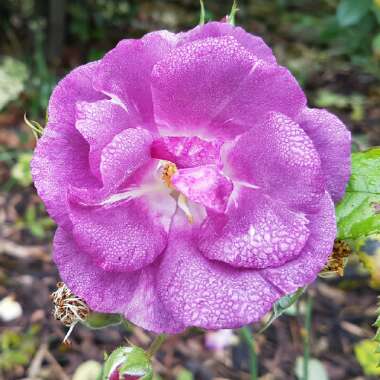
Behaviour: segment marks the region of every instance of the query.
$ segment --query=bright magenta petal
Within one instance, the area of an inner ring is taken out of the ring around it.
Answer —
[[[167,134],[179,134],[186,131],[192,135],[196,134],[200,137],[210,134],[206,127],[212,119],[229,101],[242,81],[249,73],[257,59],[243,47],[231,36],[216,38],[209,38],[186,44],[174,50],[164,59],[154,66],[152,74],[152,86],[155,117],[161,128]]]
[[[81,187],[93,187],[99,184],[90,171],[88,156],[89,147],[87,143],[75,128],[75,105],[77,101],[94,101],[104,97],[92,89],[91,82],[98,63],[92,63],[80,67],[74,70],[63,79],[59,83],[54,90],[49,102],[48,117],[48,122],[44,130],[43,136],[39,140],[31,164],[31,170],[35,186],[39,195],[45,203],[48,213],[57,223],[71,229],[71,224],[67,214],[67,190],[70,185]]]
[[[284,115],[277,113],[270,113],[263,122],[254,126],[246,133],[242,135],[234,142],[226,153],[225,164],[231,178],[245,182],[259,187],[263,193],[270,195],[274,199],[281,200],[290,207],[303,211],[318,209],[319,202],[324,193],[324,181],[319,154],[307,134],[294,122]]]
[[[172,183],[175,188],[186,197],[193,202],[198,203],[210,209],[220,213],[223,213],[226,209],[229,198],[233,189],[233,185],[230,179],[223,175],[223,173],[214,165],[208,165],[191,168],[180,169],[172,176]]]
[[[275,286],[286,294],[296,291],[300,287],[304,286],[314,281],[319,273],[326,263],[328,258],[331,254],[336,233],[335,211],[333,203],[328,193],[326,193],[320,204],[320,209],[317,213],[308,215],[310,222],[309,228],[310,232],[310,237],[301,255],[300,256],[278,268],[269,268],[262,271],[263,276]]]
[[[58,267],[61,278],[76,295],[84,299],[92,310],[107,313],[121,313],[130,321],[145,329],[157,332],[176,333],[180,332],[186,328],[172,317],[170,313],[165,309],[157,293],[156,276],[157,267],[153,265],[147,267],[141,271],[117,273],[104,271],[92,262],[88,256],[83,254],[69,234],[59,227],[56,233],[54,241],[54,261]]]
[[[199,248],[207,258],[224,262],[236,267],[249,268],[257,268],[276,267],[298,256],[305,244],[309,235],[308,221],[302,213],[297,213],[290,211],[284,203],[275,201],[258,190],[242,188],[237,196],[230,204],[226,214],[210,214],[203,224],[199,236]]]
[[[151,162],[150,147],[153,140],[152,135],[147,130],[140,128],[131,128],[125,130],[114,136],[112,140],[103,150],[101,156],[100,170],[102,177],[104,187],[108,189],[115,189],[120,185],[134,172],[140,167]]]
[[[127,113],[125,109],[109,100],[102,100],[95,102],[78,102],[76,106],[76,128],[82,135],[88,143],[90,147],[89,160],[92,172],[100,179],[100,162],[102,149],[111,142],[115,135],[128,128],[137,128],[140,124],[138,119]]]
[[[306,98],[301,88],[298,84],[296,80],[286,68],[273,64],[270,65],[263,61],[259,61],[252,69],[247,77],[240,83],[236,83],[236,89],[230,100],[224,106],[217,115],[215,115],[209,128],[217,135],[225,135],[234,137],[238,134],[250,129],[254,125],[260,123],[266,116],[268,112],[279,112],[291,118],[296,117],[306,105]]]
[[[337,202],[342,198],[351,173],[351,135],[343,123],[334,115],[325,110],[305,108],[296,120],[309,136],[313,142],[320,155],[324,177],[325,177],[326,186],[333,200]]]
[[[165,57],[175,45],[176,41],[175,35],[166,31],[148,33],[143,38],[135,40],[131,39],[122,41],[101,60],[93,82],[96,89],[114,98],[123,104],[129,112],[139,116],[145,122],[153,122],[153,109],[151,91],[151,74],[154,64]]]
[[[257,321],[270,309],[274,301],[280,296],[276,289],[260,275],[260,271],[235,269],[227,265],[206,259],[197,249],[195,239],[188,222],[182,212],[178,211],[174,220],[170,240],[158,273],[158,283],[159,295],[165,306],[172,314],[175,319],[188,326],[195,326],[208,329],[235,328]]]
[[[84,253],[90,255],[95,263],[104,270],[117,272],[132,271],[143,268],[154,261],[166,247],[168,226],[162,223],[163,215],[152,210],[148,201],[137,199],[111,206],[103,207],[82,206],[77,204],[72,204],[70,216],[74,226],[73,233],[75,240]],[[175,202],[168,199],[166,207],[173,214],[175,210]]]
[[[176,164],[177,168],[185,168],[218,163],[220,162],[220,150],[222,142],[218,140],[206,141],[195,136],[191,137],[165,136],[166,137],[161,137],[154,140],[151,146],[151,154],[153,158],[170,161]]]
[[[90,308],[95,311],[112,313],[123,312],[126,306],[130,301],[138,284],[139,272],[123,273],[108,272],[93,264],[89,257],[78,248],[71,235],[61,228],[58,228],[54,240],[54,261],[58,267],[61,278],[76,295],[85,299]]]
[[[206,24],[198,26],[188,32],[183,33],[178,35],[179,42],[179,46],[183,44],[212,37],[232,36],[245,48],[258,58],[269,63],[276,63],[276,60],[271,50],[260,37],[248,33],[240,27],[235,27],[228,23],[214,22],[210,22]]]

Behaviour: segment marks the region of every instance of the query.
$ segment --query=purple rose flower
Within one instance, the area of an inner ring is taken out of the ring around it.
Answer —
[[[101,60],[76,68],[58,84],[50,100],[47,125],[36,149],[32,165],[32,172],[36,187],[50,214],[58,224],[54,242],[54,258],[64,282],[95,311],[123,313],[128,320],[155,332],[180,332],[188,326],[199,326],[207,329],[236,328],[260,319],[280,297],[314,280],[330,254],[336,233],[334,205],[343,195],[350,171],[350,134],[338,118],[324,110],[307,108],[305,95],[290,72],[277,64],[272,52],[261,39],[226,23],[212,22],[184,33],[174,34],[164,31],[150,33],[139,39],[123,40]]]

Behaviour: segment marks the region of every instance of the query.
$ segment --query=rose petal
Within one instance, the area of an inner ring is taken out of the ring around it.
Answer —
[[[209,134],[206,127],[211,120],[225,105],[231,98],[241,82],[249,73],[257,59],[243,47],[231,36],[216,38],[209,38],[186,44],[171,51],[166,58],[160,61],[154,66],[152,74],[152,89],[155,115],[161,131],[165,131],[165,134],[182,134],[179,132],[186,132],[200,136]]]
[[[159,262],[155,262],[155,263],[143,269],[140,276],[138,284],[133,297],[128,304],[124,312],[124,315],[126,319],[145,329],[159,333],[178,333],[184,330],[187,326],[183,324],[180,320],[176,319],[165,306],[158,293],[158,287],[159,277],[158,273],[159,269]]]
[[[269,113],[263,123],[254,126],[249,131],[242,135],[225,152],[225,170],[232,179],[248,182],[261,188],[262,192],[269,195],[273,198],[282,201],[292,208],[303,211],[309,211],[318,209],[318,203],[324,193],[324,182],[319,155],[306,133],[294,122],[284,115],[277,113]]]
[[[53,259],[59,270],[60,275],[62,279],[73,293],[84,299],[91,309],[95,311],[109,313],[119,313],[123,312],[126,306],[130,301],[138,284],[139,272],[120,273],[108,272],[93,264],[88,255],[84,254],[82,250],[77,247],[71,235],[61,228],[58,228],[55,235],[53,248],[54,252]]]
[[[309,232],[307,227],[308,221],[303,214],[298,214],[289,210],[282,202],[275,201],[257,190],[242,187],[235,202],[231,202],[226,213],[222,215],[210,214],[203,224],[199,236],[199,248],[207,258],[228,263],[236,267],[257,268],[275,267],[283,264],[299,255],[309,236]]]
[[[226,209],[229,197],[233,189],[233,184],[228,178],[213,165],[207,165],[193,168],[179,169],[173,176],[171,180],[173,186],[181,193],[185,195],[188,199],[200,204],[219,213],[223,213]]]
[[[115,135],[128,128],[135,128],[141,124],[138,119],[127,113],[125,109],[109,100],[102,100],[95,102],[78,102],[76,105],[76,128],[86,140],[90,147],[89,160],[91,169],[94,175],[100,178],[100,162],[102,149],[111,142]]]
[[[97,265],[105,270],[115,272],[132,271],[143,268],[154,261],[166,247],[168,223],[164,224],[162,220],[167,217],[158,210],[152,208],[148,200],[144,197],[112,205],[108,207],[95,207],[83,206],[72,203],[70,217],[74,225],[73,235],[78,245],[82,250],[84,254],[89,254]],[[160,201],[165,204],[165,213],[174,214],[175,208],[175,201],[168,196]]]
[[[280,295],[274,287],[264,280],[258,271],[236,269],[229,266],[206,259],[196,248],[196,243],[188,222],[182,211],[178,210],[173,225],[169,243],[158,273],[158,294],[175,319],[188,326],[195,326],[207,329],[236,328],[257,321],[271,308],[272,304]]]
[[[150,150],[150,146],[153,140],[152,135],[146,130],[139,128],[131,128],[123,131],[116,135],[108,145],[102,150],[100,168],[104,187],[115,189],[121,184],[134,172],[143,165],[148,163],[151,159]]]
[[[220,150],[222,142],[217,140],[207,141],[203,140],[198,137],[182,137],[169,136],[165,137],[160,137],[154,140],[151,146],[151,154],[153,158],[170,161],[176,164],[177,168],[183,168],[194,167],[203,165],[220,163]]]
[[[210,37],[233,36],[242,46],[248,50],[258,58],[270,63],[276,63],[276,60],[271,50],[260,37],[248,33],[240,27],[235,27],[228,23],[214,22],[209,22],[204,25],[200,25],[187,32],[177,35],[179,41],[178,46],[197,40],[202,40]]]
[[[232,98],[230,100],[213,119],[209,128],[217,135],[233,137],[246,131],[263,120],[268,112],[279,112],[291,118],[296,117],[306,105],[306,98],[301,88],[298,84],[296,80],[286,68],[276,65],[271,65],[260,60],[252,69],[249,74],[242,82],[238,84]]]
[[[63,128],[59,130],[59,125],[53,126],[50,122],[45,129],[43,135],[39,140],[31,164],[31,171],[35,186],[39,195],[42,199],[50,216],[59,224],[67,229],[71,229],[71,223],[68,217],[67,190],[71,184],[78,187],[91,187],[100,186],[99,182],[92,174],[89,167],[88,158],[88,147],[77,131],[69,131]]]
[[[99,61],[95,61],[81,66],[73,70],[58,83],[50,97],[48,109],[48,121],[53,123],[53,125],[59,125],[60,129],[69,127],[73,129],[75,125],[76,105],[77,101],[86,101],[91,102],[103,99],[105,99],[105,95],[95,90],[92,86],[92,81],[95,76],[96,71],[99,65]]]
[[[296,120],[299,124],[306,132],[313,142],[321,157],[322,168],[324,175],[327,189],[335,202],[339,202],[343,195],[350,176],[351,166],[351,135],[343,123],[334,115],[325,110],[305,108]]]
[[[308,214],[310,235],[309,239],[301,255],[300,256],[278,268],[268,268],[260,272],[263,276],[275,286],[286,294],[296,291],[300,287],[304,286],[312,282],[316,279],[317,275],[324,266],[332,251],[334,240],[336,236],[336,226],[334,205],[329,194],[326,192],[320,204],[320,209],[316,214]]]
[[[54,241],[54,261],[58,267],[61,278],[76,295],[84,299],[92,310],[107,313],[123,313],[128,320],[148,330],[157,332],[176,333],[180,332],[186,328],[173,318],[164,307],[157,293],[156,280],[156,266],[152,265],[141,271],[122,273],[108,272],[103,270],[96,265],[78,248],[70,234],[58,227]]]
[[[68,229],[72,226],[67,214],[67,201],[66,192],[70,184],[80,187],[89,187],[99,185],[97,179],[93,177],[88,164],[88,145],[81,135],[75,128],[75,105],[77,101],[94,101],[105,97],[92,89],[91,81],[97,66],[95,62],[77,68],[60,81],[54,90],[49,103],[48,116],[49,120],[44,130],[43,136],[39,140],[31,164],[31,171],[36,188],[45,205],[50,216],[58,223]]]
[[[174,46],[176,42],[175,35],[166,31],[160,31],[147,34],[143,38],[136,40],[130,39],[119,42],[117,46],[103,57],[99,65],[93,84],[96,89],[112,97],[117,101],[121,102],[128,111],[137,115],[145,122],[153,122],[153,110],[151,92],[151,74],[154,64],[165,57]]]

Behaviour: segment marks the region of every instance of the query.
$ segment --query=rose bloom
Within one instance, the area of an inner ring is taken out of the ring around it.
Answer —
[[[350,134],[339,119],[326,111],[307,108],[305,95],[290,72],[277,64],[271,50],[261,39],[227,23],[211,22],[186,32],[175,34],[165,31],[149,33],[140,39],[125,39],[100,60],[79,67],[67,75],[56,87],[50,99],[47,126],[37,146],[32,163],[32,173],[38,193],[58,226],[54,241],[54,259],[64,283],[95,311],[121,313],[130,321],[150,331],[176,333],[191,325],[207,329],[236,328],[259,320],[279,298],[313,281],[325,263],[331,251],[336,233],[334,203],[342,197],[350,172]]]

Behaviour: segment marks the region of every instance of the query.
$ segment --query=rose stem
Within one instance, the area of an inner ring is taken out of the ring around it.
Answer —
[[[148,350],[147,349],[147,354],[149,357],[153,357],[159,349],[162,344],[165,340],[166,339],[166,335],[164,334],[160,334],[155,337]]]
[[[258,360],[256,350],[256,346],[253,334],[248,326],[246,326],[242,328],[241,327],[240,332],[241,338],[243,339],[248,347],[249,353],[249,363],[251,378],[251,380],[257,380],[258,378]]]
[[[312,311],[313,301],[312,297],[309,292],[307,295],[306,307],[306,311],[304,325],[304,355],[303,360],[303,380],[308,380],[309,369],[310,347],[311,329],[312,315]]]

